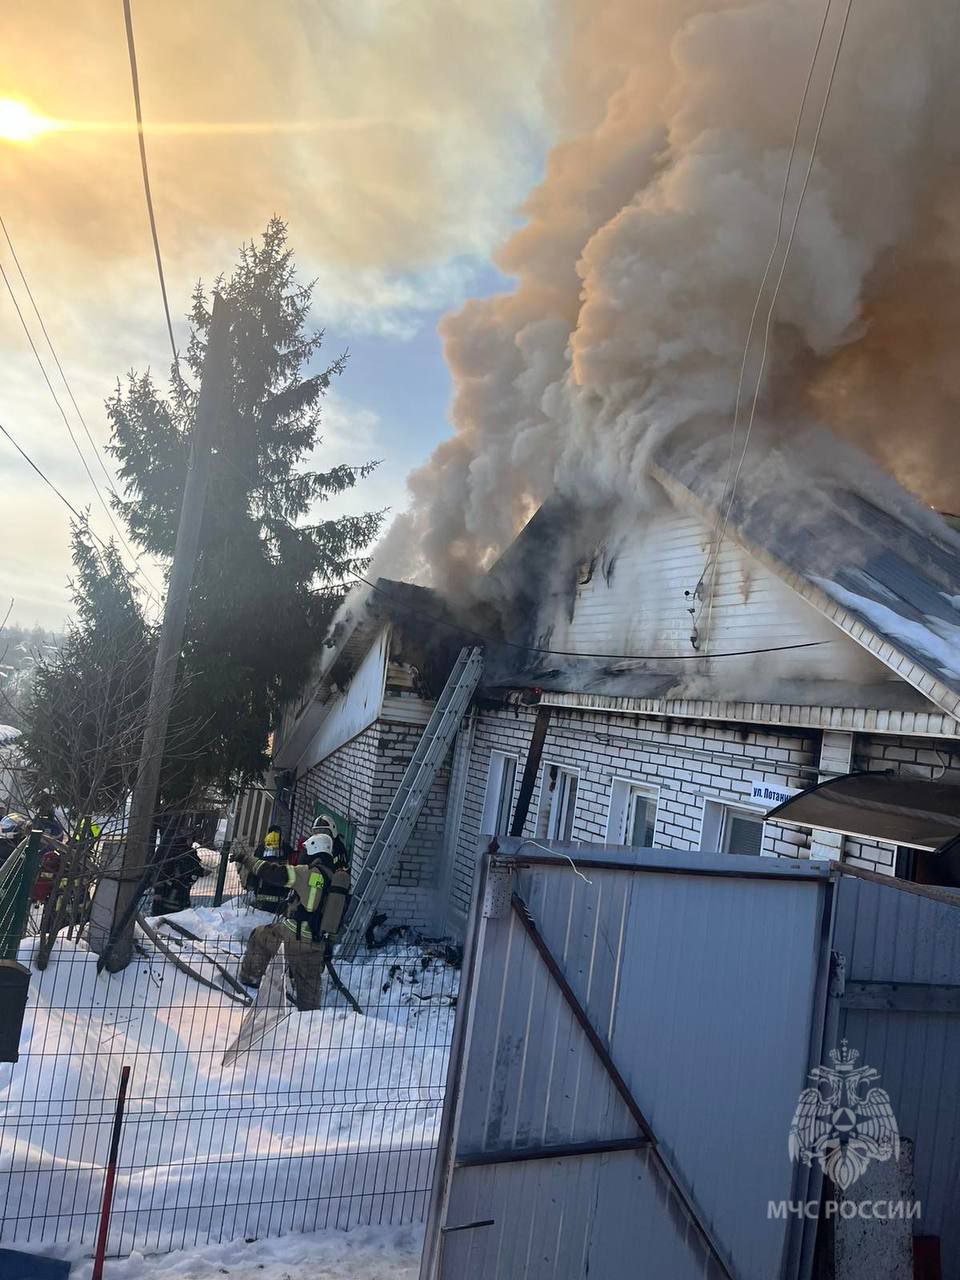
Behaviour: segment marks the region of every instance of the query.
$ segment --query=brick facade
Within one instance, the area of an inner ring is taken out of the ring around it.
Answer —
[[[822,740],[819,731],[759,730],[702,722],[676,721],[554,709],[544,745],[543,761],[579,771],[573,840],[606,843],[613,782],[619,777],[659,790],[654,844],[662,848],[700,849],[706,802],[749,805],[753,782],[764,778],[801,789],[816,781]],[[514,805],[535,719],[532,709],[481,712],[476,724],[472,757],[457,842],[452,888],[452,910],[455,918],[468,910],[491,754],[497,750],[518,757]],[[947,741],[855,735],[852,766],[856,770],[891,770],[960,783],[960,747]],[[842,838],[842,856],[851,863],[893,875],[897,849],[869,839]],[[808,857],[812,835],[808,830],[767,822],[761,851],[766,855]],[[533,795],[524,834],[533,838],[538,830],[539,780]]]
[[[350,820],[356,828],[353,874],[357,877],[421,734],[422,728],[378,720],[297,780],[291,831],[294,843],[309,830],[314,818],[314,803],[318,800]],[[424,934],[433,932],[436,917],[439,856],[446,807],[447,769],[440,770],[379,909],[387,913],[388,925],[406,925]]]
[[[932,780],[941,780],[954,785],[960,785],[960,744],[943,740],[905,737],[856,735],[854,744],[853,767],[855,771],[891,771],[896,774]],[[854,864],[889,874],[895,871],[896,847],[878,842],[846,837],[844,843],[844,859]]]
[[[606,843],[613,779],[623,779],[659,790],[654,844],[664,848],[699,849],[706,801],[750,806],[753,781],[765,779],[798,788],[810,785],[819,755],[819,734],[800,731],[763,731],[719,725],[554,709],[543,748],[543,762],[580,771],[572,837],[575,841]],[[535,712],[528,710],[484,711],[477,720],[471,765],[457,845],[452,899],[456,912],[466,911],[480,831],[491,752],[498,751],[518,756],[514,804],[531,736]],[[764,833],[763,853],[797,857],[805,853],[809,843],[808,833],[769,822]],[[523,833],[533,838],[538,829],[539,780]]]
[[[660,719],[554,708],[543,748],[543,762],[579,772],[572,838],[583,843],[607,843],[613,781],[621,779],[658,790],[654,844],[661,848],[700,849],[707,802],[750,807],[753,782],[763,780],[801,789],[815,783],[821,756],[820,731],[761,730],[748,726]],[[476,716],[462,804],[453,842],[453,865],[445,882],[443,859],[449,768],[442,768],[382,903],[390,924],[404,924],[430,935],[444,914],[460,927],[469,907],[492,752],[502,752],[517,758],[513,800],[515,806],[535,716],[534,708],[482,710]],[[351,819],[356,826],[355,873],[360,869],[423,729],[380,719],[297,781],[292,832],[295,840],[310,828],[317,798]],[[960,783],[960,746],[946,741],[854,735],[852,765],[855,770],[885,770]],[[851,863],[888,874],[895,872],[896,849],[875,841],[843,837],[842,856]],[[770,855],[806,858],[812,845],[810,831],[767,822],[761,852]],[[538,831],[540,783],[538,778],[523,834],[534,838]],[[437,901],[442,889],[449,897],[449,905]]]

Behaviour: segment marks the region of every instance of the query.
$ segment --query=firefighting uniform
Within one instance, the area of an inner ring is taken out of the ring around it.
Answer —
[[[346,866],[336,866],[330,857],[333,842],[327,841],[330,846],[322,856],[313,858],[306,865],[290,866],[271,863],[249,854],[241,854],[241,862],[263,883],[286,887],[290,892],[283,920],[253,929],[240,969],[240,981],[248,985],[258,985],[271,960],[283,945],[297,1007],[302,1010],[319,1008],[322,975],[327,956],[346,909],[350,888],[350,876]]]

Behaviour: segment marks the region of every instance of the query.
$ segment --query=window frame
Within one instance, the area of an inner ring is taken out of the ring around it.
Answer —
[[[634,797],[641,796],[653,801],[653,831],[655,840],[659,816],[660,794],[661,788],[644,780],[621,776],[615,776],[612,781],[608,810],[606,840],[608,844],[621,846],[625,848],[658,847],[653,841],[650,846],[636,846],[629,843],[626,838],[630,820],[630,814]]]
[[[580,795],[581,770],[556,761],[544,761],[541,767],[539,795],[536,824],[536,832],[539,839],[551,840],[560,843],[577,843],[573,834]],[[566,781],[573,780],[575,787],[572,809],[569,813],[570,834],[565,837],[556,833],[562,816],[566,825],[567,810],[560,813],[558,806],[564,805],[561,796],[563,783],[559,783],[551,791],[549,784],[550,770],[555,770]]]
[[[700,850],[704,852],[720,853],[725,856],[771,856],[764,853],[764,847],[766,836],[766,815],[762,808],[747,803],[706,797],[704,801],[701,827]],[[737,815],[758,821],[761,828],[759,846],[756,854],[736,854],[724,846],[729,838],[729,824],[731,815]]]
[[[495,836],[508,834],[513,808],[513,804],[519,768],[519,755],[495,749],[490,751],[481,819],[481,835]],[[501,814],[504,796],[505,767],[509,761],[512,765],[510,788],[506,816],[506,829],[502,831],[497,829]]]

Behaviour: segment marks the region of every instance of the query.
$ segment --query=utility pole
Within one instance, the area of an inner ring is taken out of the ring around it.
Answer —
[[[155,816],[162,760],[198,547],[209,478],[211,447],[225,397],[228,367],[230,321],[228,305],[219,295],[215,295],[173,560],[153,673],[136,783],[134,788],[109,937],[97,966],[114,973],[126,967],[132,957],[136,900],[143,891],[142,879],[152,860]]]

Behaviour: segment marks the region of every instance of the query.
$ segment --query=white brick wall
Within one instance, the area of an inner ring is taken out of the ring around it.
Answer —
[[[660,848],[699,849],[705,800],[749,804],[753,782],[763,778],[800,788],[811,785],[822,756],[820,732],[789,731],[554,709],[544,745],[543,760],[580,770],[573,839],[594,843],[605,843],[613,779],[624,778],[659,789],[655,843]],[[294,840],[310,827],[316,798],[351,816],[357,827],[355,867],[358,871],[422,730],[417,727],[379,721],[305,775],[297,784],[293,825]],[[460,914],[468,912],[491,751],[505,752],[519,757],[513,800],[516,804],[536,709],[484,710],[478,713],[450,882],[451,903]],[[404,924],[431,933],[435,923],[448,779],[446,767],[437,779],[383,902],[390,924]],[[856,736],[853,745],[853,769],[888,769],[960,783],[960,747],[943,740]],[[852,863],[893,875],[896,850],[876,841],[843,838],[843,856]],[[763,852],[797,858],[809,855],[811,832],[767,822]],[[538,778],[524,832],[532,837],[536,829],[540,782]]]
[[[891,771],[897,775],[944,781],[954,785],[960,785],[960,748],[955,742],[925,738],[857,735],[854,742],[853,767],[855,771]],[[895,873],[896,847],[881,842],[846,837],[844,843],[844,858],[853,864],[891,875]]]
[[[814,766],[819,758],[819,735],[756,730],[622,715],[553,710],[544,745],[543,761],[580,770],[573,836],[577,841],[605,843],[613,778],[625,778],[660,790],[654,843],[660,848],[699,849],[705,799],[750,805],[753,781],[764,777],[797,787],[809,785],[811,774],[798,772],[798,766]],[[515,802],[534,722],[534,710],[483,711],[478,718],[455,863],[453,897],[457,910],[467,910],[479,837],[490,754],[495,750],[517,755],[520,763],[515,786]],[[809,833],[768,822],[763,852],[798,857],[807,851]],[[523,833],[534,836],[540,787],[538,780]]]
[[[573,838],[586,842],[605,842],[613,778],[624,777],[660,789],[655,839],[658,848],[699,849],[705,800],[749,803],[753,780],[768,777],[802,789],[812,784],[824,745],[824,758],[846,768],[846,744],[829,738],[822,746],[819,732],[758,731],[752,728],[607,714],[554,710],[544,745],[543,760],[581,770]],[[533,727],[534,710],[483,711],[478,719],[454,870],[453,898],[458,911],[467,911],[479,837],[489,757],[494,749],[519,756],[514,804]],[[854,736],[852,769],[888,769],[960,784],[960,746],[944,740]],[[838,850],[848,862],[891,875],[895,872],[896,848],[868,839],[837,837]],[[811,831],[767,822],[763,852],[796,858],[809,856]],[[524,833],[533,837],[537,820],[538,779]]]
[[[356,826],[353,873],[357,877],[379,826],[398,787],[423,728],[379,720],[297,780],[291,836],[295,842],[310,829],[314,814],[314,802],[318,799],[350,819]],[[443,833],[448,777],[447,768],[441,768],[378,910],[387,913],[387,925],[406,925],[422,933],[430,933],[436,916],[436,895],[439,876],[438,857]]]

